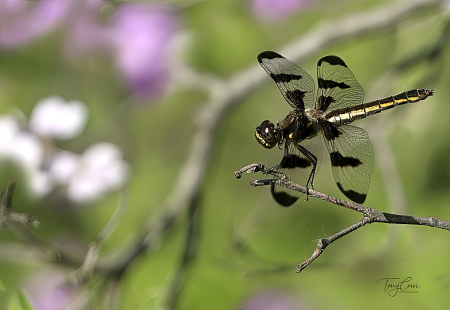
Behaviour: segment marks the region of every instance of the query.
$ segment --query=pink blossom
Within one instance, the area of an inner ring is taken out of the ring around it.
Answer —
[[[104,4],[104,0],[35,0],[32,5],[22,0],[0,0],[0,47],[7,48],[19,48],[37,39],[52,30],[60,30],[63,36],[63,44],[66,57],[73,59],[81,59],[87,53],[95,52],[97,57],[111,56],[124,81],[133,94],[140,99],[151,99],[159,97],[165,90],[169,80],[169,67],[171,47],[171,43],[178,28],[176,16],[170,6],[162,4],[129,3],[117,5],[115,14],[110,21],[101,21],[100,12]]]
[[[168,81],[169,70],[168,70],[170,51],[170,42],[176,30],[177,26],[175,17],[168,6],[158,5],[134,4],[122,5],[117,11],[113,21],[114,39],[116,50],[116,61],[118,68],[123,75],[130,87],[138,97],[142,97],[153,98],[159,96],[164,90]]]
[[[67,0],[63,1],[57,0],[44,0],[36,1],[33,5],[30,1],[16,0],[0,0],[0,45],[11,48],[22,46],[34,40],[38,37],[46,33],[62,22],[69,12],[72,1]]]
[[[293,295],[289,294],[289,293],[277,290],[264,290],[258,292],[250,297],[244,304],[241,310],[303,310],[308,309],[303,302]]]

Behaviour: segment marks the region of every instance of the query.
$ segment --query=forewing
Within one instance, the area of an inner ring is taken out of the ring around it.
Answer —
[[[361,128],[348,125],[338,127],[338,134],[334,139],[328,140],[324,137],[330,156],[332,168],[335,180],[339,188],[348,198],[357,203],[364,203],[368,191],[370,178],[373,168],[373,149],[367,133]]]
[[[281,55],[272,51],[266,51],[259,54],[257,58],[260,64],[276,83],[280,91],[286,100],[293,108],[297,108],[302,110],[314,108],[314,81],[309,74],[294,63],[288,60]]]
[[[290,180],[300,185],[307,186],[307,183],[313,169],[313,164],[300,150],[295,144],[291,143],[287,147],[286,145],[285,153],[278,167],[277,171],[284,173]],[[291,190],[285,187],[276,185],[273,183],[271,186],[271,192],[274,199],[281,205],[287,207],[296,202],[303,193]],[[316,158],[316,162],[319,163],[321,155],[321,144],[320,140],[317,136],[311,139],[305,139],[299,143],[304,149],[308,150],[310,154]],[[316,173],[318,168],[318,163],[316,167]],[[312,186],[309,183],[308,186]]]
[[[363,103],[364,95],[364,90],[358,82],[353,74],[342,59],[336,56],[327,56],[320,59],[317,66],[318,86],[318,91],[316,99],[316,107],[320,112],[324,112],[346,107],[349,107]]]

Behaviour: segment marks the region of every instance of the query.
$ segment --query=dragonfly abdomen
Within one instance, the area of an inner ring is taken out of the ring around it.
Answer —
[[[433,95],[433,90],[423,89],[415,89],[381,99],[376,100],[351,107],[348,107],[334,110],[326,114],[325,119],[332,123],[342,124],[347,124],[359,119],[366,117],[394,107],[398,105],[409,103],[414,103],[421,100],[424,100],[428,97]]]

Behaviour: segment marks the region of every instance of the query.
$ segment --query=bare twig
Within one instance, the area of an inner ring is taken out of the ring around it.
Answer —
[[[92,274],[96,266],[99,253],[99,249],[100,243],[109,237],[114,231],[123,218],[127,208],[128,202],[128,189],[124,188],[122,191],[119,202],[115,211],[108,222],[100,232],[95,240],[90,244],[87,252],[80,267],[75,270],[74,273],[78,283],[80,284],[85,283]]]
[[[243,173],[250,173],[261,172],[266,175],[271,175],[275,177],[274,179],[262,180],[252,180],[250,185],[257,186],[264,186],[274,183],[305,194],[311,197],[315,197],[334,204],[340,206],[362,213],[363,219],[356,223],[338,232],[327,238],[318,240],[316,249],[308,259],[296,267],[296,272],[300,272],[305,268],[319,256],[329,244],[367,224],[377,222],[393,224],[423,225],[448,230],[450,231],[450,222],[445,221],[434,217],[421,217],[395,214],[378,211],[378,210],[340,199],[305,187],[295,183],[290,180],[283,174],[272,169],[267,169],[262,163],[255,163],[246,166],[236,171],[235,174],[236,178],[241,178]]]
[[[199,199],[195,198],[191,203],[188,209],[188,224],[185,245],[183,255],[178,268],[174,273],[164,302],[161,310],[175,309],[178,300],[188,276],[192,263],[196,257],[198,247],[199,227],[200,229],[199,220]]]
[[[4,223],[13,222],[21,224],[32,227],[37,228],[40,224],[38,220],[32,216],[24,213],[11,212],[12,200],[13,195],[16,184],[15,181],[12,180],[8,182],[6,192],[2,192],[0,198],[0,228]]]
[[[397,25],[401,21],[403,21],[415,13],[423,11],[426,8],[434,6],[439,9],[439,5],[445,1],[424,0],[417,0],[413,1],[397,1],[393,4],[391,3],[387,6],[361,13],[328,23],[323,23],[309,33],[290,44],[281,50],[282,54],[293,60],[298,60],[298,59],[314,53],[325,46],[338,40],[341,41],[359,35],[371,32],[375,29],[379,30]]]
[[[15,181],[11,180],[10,180],[7,185],[5,199],[4,203],[6,211],[9,211],[12,205],[12,199],[14,190],[16,185]],[[2,203],[3,205],[3,200]]]

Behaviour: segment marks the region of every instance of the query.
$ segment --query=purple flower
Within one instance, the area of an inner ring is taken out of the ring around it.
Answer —
[[[102,24],[100,17],[100,11],[104,4],[104,0],[45,0],[35,1],[33,5],[26,5],[24,0],[0,0],[0,47],[7,48],[17,48],[25,45],[54,29],[61,29],[64,36],[63,44],[65,47],[66,55],[73,59],[82,59],[86,53],[96,52],[98,57],[111,54],[114,61],[126,84],[137,98],[144,99],[151,99],[156,98],[164,92],[169,80],[169,65],[171,53],[171,44],[178,28],[176,15],[168,5],[158,4],[125,4],[119,5],[111,21]]]
[[[72,58],[82,58],[86,53],[88,54],[92,52],[103,52],[111,50],[111,32],[107,25],[102,24],[99,17],[100,11],[104,5],[104,0],[68,0],[69,2],[73,2],[71,14],[67,18],[64,25],[65,29],[65,42],[64,42],[66,54]]]
[[[254,14],[260,19],[269,22],[276,22],[281,20],[295,13],[295,12],[303,9],[309,5],[311,1],[309,0],[251,0],[251,8]]]
[[[250,297],[244,304],[241,310],[303,310],[308,308],[299,299],[288,293],[276,290],[264,290],[258,292]]]
[[[62,21],[69,12],[72,1],[67,0],[63,1],[57,0],[41,0],[32,5],[29,1],[17,0],[0,0],[0,45],[9,48],[19,47],[31,42],[38,37],[46,33]]]
[[[174,15],[168,6],[160,5],[132,4],[127,4],[122,6],[117,11],[113,23],[114,41],[116,49],[116,61],[118,68],[137,97],[144,98],[154,98],[160,95],[165,89],[168,82],[169,70],[170,43],[177,29],[177,23]]]

